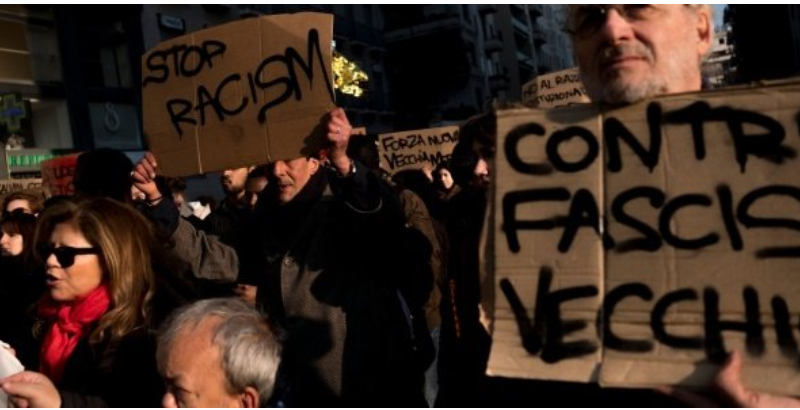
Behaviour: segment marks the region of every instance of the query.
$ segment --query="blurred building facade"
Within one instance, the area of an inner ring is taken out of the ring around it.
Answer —
[[[362,99],[337,93],[337,103],[346,108],[352,122],[374,133],[455,123],[486,110],[493,101],[520,101],[522,85],[536,75],[572,66],[568,40],[560,30],[560,5],[266,5],[95,5],[78,6],[0,5],[0,118],[0,141],[5,144],[9,139],[23,141],[9,157],[17,174],[38,170],[38,161],[63,153],[110,146],[135,155],[147,147],[142,132],[141,55],[162,41],[239,19],[268,14],[314,11],[335,14],[334,34],[335,50],[367,72],[369,79]]]

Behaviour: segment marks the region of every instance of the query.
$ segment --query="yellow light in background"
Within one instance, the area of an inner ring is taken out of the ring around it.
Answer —
[[[350,61],[339,53],[334,52],[333,56],[332,69],[334,76],[334,88],[344,94],[353,96],[359,98],[365,93],[361,83],[369,80],[368,75],[354,63]]]

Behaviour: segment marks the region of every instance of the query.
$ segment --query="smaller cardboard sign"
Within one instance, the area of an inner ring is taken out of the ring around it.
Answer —
[[[580,74],[578,68],[573,68],[536,77],[535,79],[523,85],[523,102],[527,103],[538,108],[554,108],[567,106],[571,104],[590,102],[585,89],[580,78]]]
[[[42,187],[42,179],[4,179],[0,181],[0,203],[2,203],[8,195],[17,192],[27,192],[39,196],[45,197]]]
[[[41,163],[42,177],[42,184],[45,190],[50,196],[65,195],[74,195],[74,189],[73,181],[79,153],[66,156],[55,158]]]
[[[380,156],[380,163],[382,168],[392,174],[409,169],[422,169],[427,162],[434,167],[449,160],[453,150],[458,141],[459,135],[459,126],[454,126],[382,134],[378,136],[378,148]]]
[[[299,13],[247,19],[200,31],[163,42],[142,57],[143,121],[150,148],[157,158],[162,172],[167,176],[187,176],[262,163],[271,160],[289,159],[317,153],[325,141],[321,126],[323,117],[334,105],[334,98],[331,56],[333,24],[333,15],[318,13]]]

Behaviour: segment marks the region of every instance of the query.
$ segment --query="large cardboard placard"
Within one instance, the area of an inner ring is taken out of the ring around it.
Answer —
[[[800,83],[785,83],[759,88],[671,96],[608,112],[600,112],[590,106],[550,110],[512,110],[499,112],[495,210],[495,329],[489,371],[496,375],[578,381],[594,381],[613,386],[707,385],[730,350],[741,350],[745,356],[744,384],[758,390],[794,394],[800,391],[800,327],[800,168],[800,136],[797,119],[800,112]]]
[[[578,103],[588,103],[589,99],[580,77],[580,73],[578,68],[572,68],[539,76],[523,85],[523,102],[538,108],[555,108],[567,106]]]
[[[313,131],[320,126],[323,115],[333,107],[334,95],[331,70],[331,55],[333,20],[331,15],[316,13],[300,13],[248,19],[197,32],[161,43],[142,58],[143,79],[144,125],[150,148],[157,157],[160,169],[167,176],[184,176],[315,154],[321,147],[324,135]]]
[[[458,126],[448,126],[435,128],[382,134],[378,136],[378,148],[380,156],[380,164],[382,168],[392,174],[409,169],[421,169],[427,163],[434,167],[448,161],[458,141],[459,135]]]
[[[81,153],[77,153],[69,155],[55,158],[40,163],[44,190],[51,196],[55,196],[64,195],[69,196],[74,195],[75,190],[73,182],[78,158]]]

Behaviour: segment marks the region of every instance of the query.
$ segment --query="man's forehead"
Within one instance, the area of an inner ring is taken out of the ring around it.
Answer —
[[[16,206],[21,207],[25,206],[26,208],[29,204],[29,200],[22,198],[18,198],[20,199],[14,199],[9,202],[9,206],[15,205]]]

